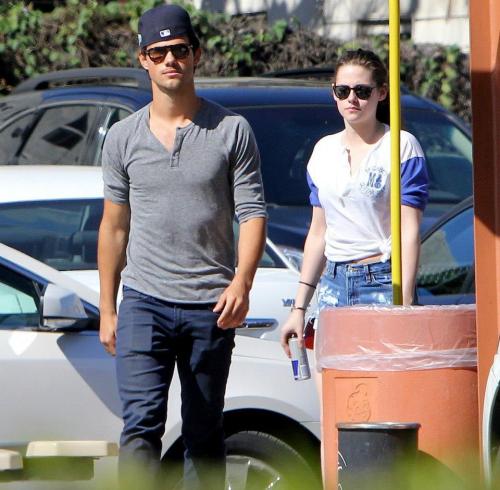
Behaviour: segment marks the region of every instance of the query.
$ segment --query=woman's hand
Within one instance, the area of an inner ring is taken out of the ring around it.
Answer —
[[[280,342],[285,352],[289,358],[291,357],[290,348],[289,350],[288,342],[291,337],[297,337],[300,347],[304,346],[303,345],[303,335],[305,319],[305,311],[298,309],[294,309],[290,314],[287,320],[284,324],[281,329],[281,335]]]

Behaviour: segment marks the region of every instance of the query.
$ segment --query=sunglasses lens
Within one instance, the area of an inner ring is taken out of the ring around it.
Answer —
[[[189,46],[185,44],[179,44],[171,46],[170,45],[170,49],[173,55],[176,59],[182,59],[186,58],[189,54]]]
[[[146,52],[152,62],[157,64],[158,63],[163,62],[168,52],[171,52],[175,59],[182,59],[186,58],[189,54],[190,47],[186,44],[175,44],[177,45],[155,47],[148,50]]]
[[[158,47],[156,48],[152,48],[148,50],[147,49],[147,54],[152,62],[157,63],[158,63],[162,62],[165,58],[167,53],[167,49],[164,47]]]
[[[362,100],[367,100],[371,95],[373,89],[371,86],[367,85],[358,85],[354,87],[354,91],[357,97]]]
[[[334,90],[335,94],[338,99],[342,100],[346,99],[349,95],[350,91],[350,87],[346,85],[335,85]]]

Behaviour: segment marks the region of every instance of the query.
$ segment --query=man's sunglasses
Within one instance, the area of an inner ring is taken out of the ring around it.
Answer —
[[[344,100],[348,98],[352,89],[358,99],[365,100],[369,99],[375,86],[360,84],[351,87],[347,85],[337,85],[333,84],[333,90],[336,96],[340,100]]]
[[[193,46],[183,43],[178,44],[163,46],[154,47],[143,51],[144,54],[148,56],[151,61],[156,64],[160,63],[164,61],[168,53],[171,52],[175,59],[179,60],[187,58]]]

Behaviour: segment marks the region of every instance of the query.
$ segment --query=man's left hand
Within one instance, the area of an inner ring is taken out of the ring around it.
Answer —
[[[218,327],[225,329],[239,327],[244,321],[249,309],[249,289],[241,282],[236,277],[224,291],[220,297],[213,311],[217,313],[222,312],[217,322]]]

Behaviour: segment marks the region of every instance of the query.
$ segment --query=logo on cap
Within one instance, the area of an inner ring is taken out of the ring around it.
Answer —
[[[160,37],[166,37],[170,36],[171,32],[169,29],[165,29],[165,30],[160,31]]]

